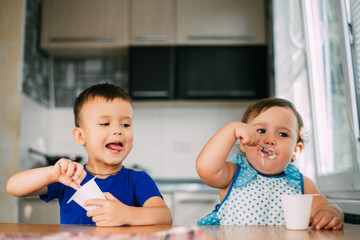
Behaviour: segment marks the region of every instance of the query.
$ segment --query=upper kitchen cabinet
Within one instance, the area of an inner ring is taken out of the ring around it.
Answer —
[[[50,55],[57,56],[110,56],[122,54],[128,44],[129,8],[129,0],[43,0],[42,11],[41,42],[40,46]]]
[[[184,45],[247,45],[266,45],[265,17],[265,0],[180,0],[176,0],[177,18],[177,44]]]
[[[130,44],[135,46],[136,45],[169,45],[174,44],[175,37],[174,36],[174,0],[131,0]]]

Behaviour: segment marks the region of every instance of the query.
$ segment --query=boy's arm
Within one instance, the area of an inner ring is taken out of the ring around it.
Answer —
[[[11,177],[9,179],[7,183],[7,192],[17,197],[31,196],[38,195],[42,195],[47,194],[47,186],[54,182],[60,182],[75,189],[79,188],[75,182],[73,181],[72,176],[77,180],[82,181],[86,175],[82,165],[71,161],[66,159],[61,159],[53,166],[51,166],[27,170],[17,173]]]
[[[35,169],[31,169],[27,170],[17,173],[11,177],[9,179],[7,183],[7,192],[14,196],[19,197],[41,195],[47,194],[47,185],[53,182],[51,177],[52,167],[44,167]]]
[[[206,144],[196,160],[196,169],[200,177],[204,183],[212,187],[222,189],[226,188],[231,182],[236,171],[236,167],[233,163],[225,162],[228,156],[237,139],[241,139],[242,144],[255,145],[261,140],[259,134],[249,125],[239,122],[232,122],[227,124],[218,131]]]
[[[327,200],[324,196],[320,194],[320,196],[314,196],[313,199],[311,212],[310,223],[312,228],[317,230],[324,229],[331,229],[335,230],[342,229],[344,221],[344,216],[342,212],[339,207],[335,204]],[[308,178],[304,176],[304,194],[318,194],[320,193],[314,182]]]
[[[155,196],[157,197],[152,197],[145,202],[143,206],[144,207],[138,208],[134,207],[132,213],[132,221],[130,221],[130,225],[155,225],[153,224],[160,225],[171,225],[172,223],[172,218],[170,210],[161,197]]]
[[[139,225],[168,225],[172,224],[172,219],[171,214],[169,209],[161,197],[156,196],[150,198],[144,203],[143,207],[136,207],[128,206],[124,204],[117,199],[110,193],[106,192],[104,194],[107,200],[99,199],[91,199],[86,201],[86,205],[96,205],[101,207],[87,212],[87,216],[92,218],[92,219],[96,224],[98,226],[115,226],[130,225],[134,226]]]

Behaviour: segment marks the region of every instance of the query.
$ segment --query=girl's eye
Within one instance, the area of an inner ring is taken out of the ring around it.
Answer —
[[[101,126],[109,126],[111,124],[107,123],[100,123]]]
[[[281,132],[280,134],[279,132],[279,136],[284,137],[288,137],[288,134],[286,133]]]
[[[126,124],[122,124],[122,127],[126,127],[124,128],[130,127],[130,124],[124,123]]]
[[[267,133],[266,132],[266,130],[264,129],[258,129],[257,132],[261,134]]]

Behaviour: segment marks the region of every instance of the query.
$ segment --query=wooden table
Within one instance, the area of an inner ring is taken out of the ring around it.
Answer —
[[[201,227],[193,226],[173,226],[167,225],[132,227],[98,227],[86,225],[44,224],[8,223],[0,223],[0,239],[7,239],[3,237],[18,237],[24,239],[40,239],[45,236],[48,240],[54,239],[61,239],[61,237],[68,239],[95,239],[157,239],[194,239],[207,240],[215,239],[228,240],[239,239],[250,240],[254,239],[298,240],[316,239],[337,240],[345,240],[360,239],[360,225],[345,225],[344,229],[336,231],[324,230],[290,231],[281,226],[205,226]],[[193,231],[191,234],[186,233],[187,229]],[[169,233],[172,233],[171,238],[169,238]]]

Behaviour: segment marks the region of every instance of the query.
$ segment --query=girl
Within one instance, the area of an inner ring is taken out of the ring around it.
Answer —
[[[302,175],[292,163],[303,149],[304,142],[302,134],[303,128],[303,121],[293,105],[287,100],[276,98],[268,98],[256,102],[246,110],[241,122],[232,122],[227,124],[216,133],[207,143],[196,160],[196,168],[199,175],[205,184],[218,189],[221,203],[217,205],[214,211],[204,218],[198,221],[198,225],[215,225],[219,224],[234,225],[285,225],[284,218],[281,206],[280,195],[289,194],[315,194],[319,193],[315,184],[308,178]],[[334,204],[328,201],[323,195],[314,197],[311,211],[310,226],[315,229],[342,229],[344,217],[340,209]],[[241,152],[233,155],[231,162],[225,161],[237,139],[239,140]]]

